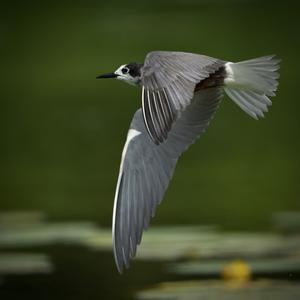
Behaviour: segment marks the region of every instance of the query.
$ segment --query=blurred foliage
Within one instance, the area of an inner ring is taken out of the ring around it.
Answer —
[[[228,229],[267,229],[270,215],[275,211],[299,209],[299,155],[300,151],[299,130],[298,72],[299,68],[299,21],[296,1],[230,1],[214,0],[120,1],[8,2],[2,5],[0,22],[1,96],[0,125],[2,129],[0,155],[1,165],[0,210],[43,210],[53,218],[92,219],[105,226],[110,226],[114,192],[122,148],[133,113],[140,105],[140,90],[116,81],[96,81],[95,76],[100,73],[115,70],[119,65],[132,61],[143,61],[147,52],[154,50],[174,50],[201,53],[227,60],[236,61],[274,53],[282,59],[281,76],[278,95],[266,119],[258,122],[250,118],[226,98],[207,132],[180,160],[173,180],[158,213],[155,223],[217,223]]]

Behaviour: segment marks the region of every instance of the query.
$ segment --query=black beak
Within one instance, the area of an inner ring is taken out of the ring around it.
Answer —
[[[101,75],[100,75],[96,77],[96,79],[103,78],[116,78],[118,75],[114,73],[109,73]]]

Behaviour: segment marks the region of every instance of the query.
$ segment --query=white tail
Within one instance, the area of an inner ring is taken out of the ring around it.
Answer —
[[[224,82],[224,89],[228,96],[243,110],[249,115],[254,118],[264,117],[264,112],[268,112],[268,108],[272,103],[268,96],[274,96],[278,85],[279,72],[278,74],[280,60],[273,55],[267,56],[236,63],[227,62],[225,66],[226,74]]]

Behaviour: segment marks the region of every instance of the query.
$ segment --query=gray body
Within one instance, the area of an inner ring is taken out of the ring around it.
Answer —
[[[267,56],[251,60],[235,63],[228,62],[202,55],[189,53],[156,51],[148,54],[143,64],[132,64],[124,65],[111,74],[99,76],[101,78],[114,77],[142,87],[142,108],[136,112],[131,123],[126,142],[123,151],[115,197],[113,217],[113,245],[115,258],[118,270],[122,272],[123,266],[129,267],[129,260],[135,256],[137,246],[141,241],[143,230],[147,228],[151,219],[154,215],[156,207],[161,201],[171,179],[178,159],[183,152],[204,132],[215,113],[225,92],[237,105],[253,118],[263,117],[271,102],[268,96],[274,96],[278,83],[279,60],[272,56]]]

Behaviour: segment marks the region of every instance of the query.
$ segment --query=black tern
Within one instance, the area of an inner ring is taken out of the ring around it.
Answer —
[[[269,97],[274,96],[278,85],[280,59],[272,55],[256,58],[235,63],[197,54],[180,52],[155,51],[147,54],[144,63],[130,63],[119,67],[115,72],[98,76],[97,78],[115,78],[142,88],[142,107],[136,111],[130,126],[122,155],[114,202],[113,219],[113,248],[117,269],[121,273],[124,267],[128,268],[130,259],[135,256],[137,247],[141,242],[143,230],[148,228],[151,217],[155,214],[156,207],[161,201],[174,172],[177,161],[181,154],[204,132],[219,106],[225,92],[242,110],[255,119],[263,117],[272,103]]]

